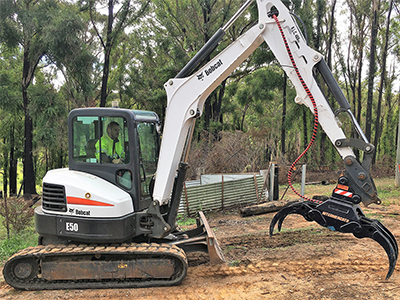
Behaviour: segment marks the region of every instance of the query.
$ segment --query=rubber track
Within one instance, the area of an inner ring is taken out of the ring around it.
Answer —
[[[188,265],[185,253],[182,249],[174,245],[151,243],[152,244],[142,243],[140,244],[122,244],[105,246],[101,245],[51,245],[31,247],[21,250],[11,257],[6,263],[3,270],[3,276],[8,284],[18,289],[29,290],[79,289],[114,288],[133,288],[163,286],[169,286],[178,284],[186,277]],[[127,279],[121,280],[115,279],[105,280],[82,280],[76,281],[72,280],[62,281],[48,281],[37,277],[27,282],[19,279],[14,276],[10,269],[16,260],[30,258],[38,259],[60,257],[64,258],[69,256],[72,259],[77,256],[92,255],[128,255],[132,254],[136,256],[144,255],[142,257],[155,256],[174,260],[180,266],[171,279]]]

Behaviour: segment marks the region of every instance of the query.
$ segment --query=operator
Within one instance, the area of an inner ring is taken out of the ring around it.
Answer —
[[[123,163],[123,160],[125,156],[124,149],[122,144],[118,138],[120,130],[120,127],[118,123],[112,120],[107,126],[107,133],[103,135],[103,137],[98,141],[97,141],[95,146],[96,150],[96,157],[98,161],[100,158],[100,152],[101,154],[101,159],[103,162],[110,163],[119,164]],[[101,152],[100,149],[100,143],[101,145]]]

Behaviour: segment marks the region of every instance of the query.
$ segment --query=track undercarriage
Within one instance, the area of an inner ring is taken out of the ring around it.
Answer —
[[[6,263],[3,270],[3,275],[7,283],[17,289],[32,290],[75,289],[118,288],[133,288],[157,286],[170,286],[179,284],[186,277],[188,265],[185,252],[198,251],[209,252],[211,263],[218,263],[225,262],[218,243],[205,218],[204,214],[200,212],[200,217],[197,228],[189,231],[176,233],[176,238],[171,241],[164,240],[159,242],[145,243],[99,244],[73,244],[41,245],[24,249],[12,256]]]

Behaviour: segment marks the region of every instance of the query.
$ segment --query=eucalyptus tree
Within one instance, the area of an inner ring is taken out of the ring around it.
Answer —
[[[90,61],[81,60],[82,44],[80,37],[83,27],[77,11],[73,5],[56,0],[33,1],[29,0],[1,0],[0,5],[0,42],[13,49],[20,47],[23,52],[21,82],[21,87],[25,119],[24,148],[24,194],[36,194],[33,152],[33,121],[29,111],[30,97],[28,88],[32,83],[35,76],[35,72],[39,64],[44,63],[45,58],[50,58],[54,61],[58,60],[64,63],[75,72],[79,72],[85,76],[90,74]]]
[[[3,174],[3,192],[5,197],[8,195],[15,195],[17,192],[17,169],[18,159],[22,157],[23,139],[21,134],[23,126],[22,99],[20,92],[20,78],[16,75],[21,73],[22,63],[21,58],[22,52],[18,49],[12,51],[0,46],[0,125],[2,129],[0,132],[1,147]]]
[[[352,106],[355,111],[355,115],[358,121],[361,125],[362,90],[363,73],[365,54],[365,49],[367,40],[370,19],[368,17],[370,13],[370,1],[354,0],[346,0],[347,7],[349,11],[348,17],[349,21],[349,27],[347,39],[349,40],[347,51],[347,61],[346,59],[347,71],[346,75],[351,91],[351,97],[353,104]]]
[[[372,0],[372,4],[371,29],[370,39],[369,56],[368,84],[367,98],[366,115],[366,119],[365,134],[368,140],[371,140],[372,124],[373,123],[372,116],[373,97],[374,87],[374,83],[376,72],[376,57],[377,37],[378,33],[380,4],[380,0]]]
[[[160,27],[164,29],[163,35],[169,35],[168,40],[172,50],[170,54],[176,56],[170,58],[175,69],[174,77],[182,68],[212,36],[219,28],[223,26],[242,4],[242,1],[233,0],[219,1],[204,0],[190,1],[157,0],[153,2],[155,16],[153,20],[153,27]],[[224,81],[208,98],[205,103],[203,118],[203,128],[209,131],[210,123],[223,124],[222,100],[224,96],[225,88],[229,80],[239,80],[257,68],[254,64],[252,66],[254,55],[243,63],[240,71],[229,77],[228,81]],[[236,21],[234,25],[229,29],[224,39],[211,55],[205,59],[205,63],[218,53],[245,31],[254,23],[256,17],[255,2],[248,14]],[[217,131],[221,129],[221,125],[217,125],[212,131]]]
[[[100,106],[103,107],[106,105],[106,98],[110,92],[107,86],[110,73],[110,64],[111,52],[119,43],[121,35],[123,35],[125,30],[131,30],[129,27],[136,25],[140,19],[144,16],[147,11],[150,1],[151,0],[125,0],[121,1],[113,0],[80,0],[81,9],[89,11],[91,22],[102,47],[104,59],[103,65],[101,89],[100,100]],[[103,11],[107,12],[103,15]]]
[[[393,8],[393,0],[389,0],[389,7],[384,7],[383,10],[387,12],[386,26],[385,27],[384,33],[382,36],[382,49],[380,57],[382,57],[380,69],[380,79],[378,91],[378,100],[375,121],[375,128],[374,145],[378,148],[382,131],[381,126],[383,122],[381,122],[381,113],[383,94],[384,87],[386,86],[387,95],[391,95],[391,90],[387,90],[391,88],[390,80],[388,80],[387,71],[387,61],[389,46],[391,16]],[[374,162],[376,158],[376,151],[375,153]]]

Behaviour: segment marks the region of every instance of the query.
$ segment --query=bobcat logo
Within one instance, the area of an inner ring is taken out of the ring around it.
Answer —
[[[204,78],[204,73],[203,72],[197,75],[198,80],[202,80],[203,82]]]

